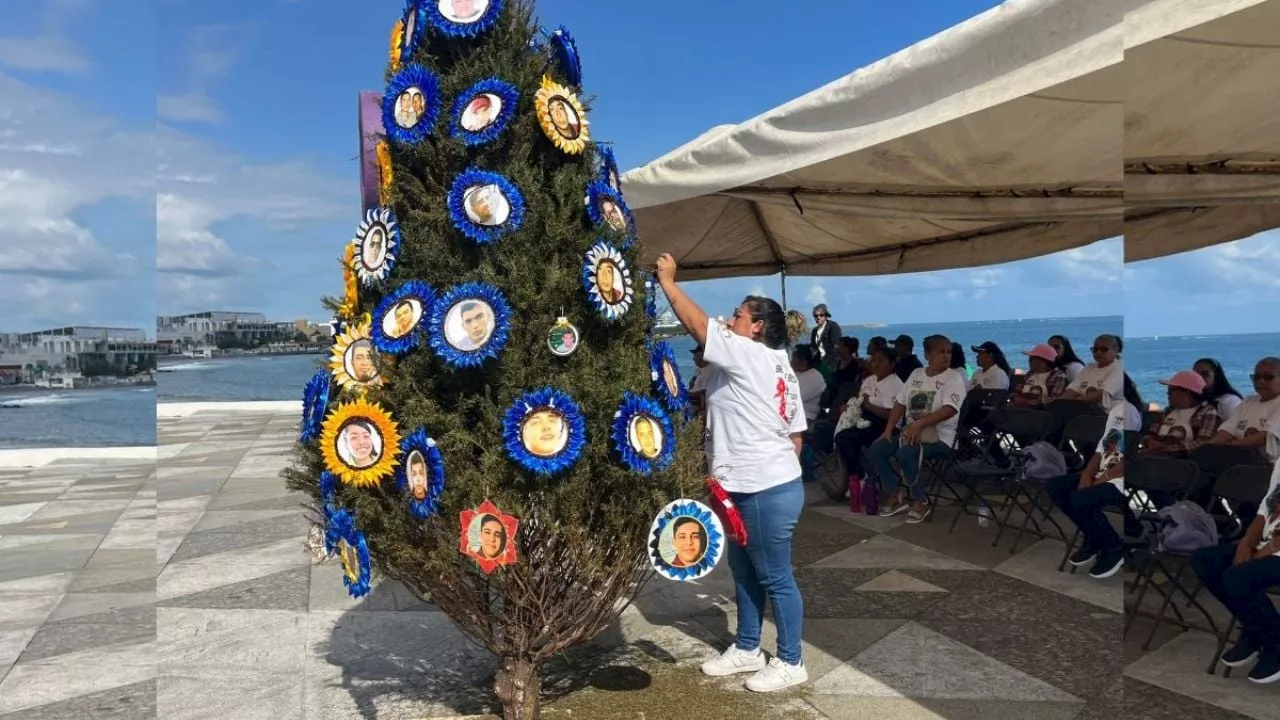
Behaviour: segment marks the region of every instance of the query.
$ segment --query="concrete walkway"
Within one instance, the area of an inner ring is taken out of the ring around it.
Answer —
[[[118,459],[62,460],[39,468],[0,471],[0,720],[40,718],[188,718],[231,719],[454,718],[489,714],[494,659],[459,635],[445,616],[390,581],[359,602],[346,595],[336,563],[314,564],[305,549],[307,525],[298,497],[287,493],[277,475],[295,438],[296,413],[206,409],[162,416],[157,463]],[[1062,545],[1024,542],[1018,554],[990,546],[994,531],[967,519],[950,535],[948,514],[922,526],[859,516],[814,496],[800,521],[794,559],[806,604],[805,655],[812,681],[807,687],[772,697],[744,692],[739,679],[713,680],[700,676],[696,663],[728,644],[734,622],[731,579],[724,565],[703,581],[683,585],[654,579],[613,629],[548,666],[549,718],[698,718],[704,720],[787,718],[961,720],[1194,717],[1207,720],[1275,717],[1274,690],[1205,674],[1207,635],[1162,632],[1150,654],[1121,638],[1121,578],[1103,583],[1055,572]]]

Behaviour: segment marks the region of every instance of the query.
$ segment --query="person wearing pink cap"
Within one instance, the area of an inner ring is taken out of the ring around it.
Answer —
[[[1205,383],[1203,378],[1192,370],[1176,372],[1173,377],[1159,382],[1169,388],[1168,395],[1169,404],[1160,421],[1150,429],[1144,443],[1143,452],[1182,456],[1213,438],[1217,431],[1220,421],[1215,404],[1204,399]]]
[[[1026,408],[1040,408],[1059,398],[1067,388],[1069,381],[1068,373],[1057,364],[1058,352],[1048,344],[1040,344],[1023,353],[1029,357],[1029,372],[1013,397],[1014,405]]]

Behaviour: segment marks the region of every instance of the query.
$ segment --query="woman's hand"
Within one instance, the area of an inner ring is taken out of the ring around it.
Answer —
[[[660,284],[666,284],[674,282],[676,274],[677,264],[673,256],[668,253],[664,253],[657,259],[656,272],[657,278]]]
[[[919,425],[913,424],[904,429],[900,435],[899,440],[899,445],[917,445],[921,431]]]

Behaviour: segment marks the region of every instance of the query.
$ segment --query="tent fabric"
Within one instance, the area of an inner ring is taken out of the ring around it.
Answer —
[[[1135,9],[1126,17],[1125,196],[1128,207],[1125,228],[1126,261],[1144,260],[1239,239],[1280,226],[1280,92],[1276,92],[1276,78],[1280,76],[1280,0],[1159,0]]]
[[[719,127],[623,177],[624,192],[635,213],[646,260],[672,251],[688,279],[767,274],[850,275],[907,272],[998,263],[1068,249],[1122,233],[1123,3],[1112,0],[1014,0],[737,126]]]
[[[1009,0],[1001,6],[739,125],[718,127],[621,178],[636,217],[645,262],[672,251],[688,279],[768,274],[843,275],[901,273],[995,264],[1061,251],[1124,233],[1152,257],[1182,245],[1199,246],[1249,235],[1248,229],[1267,226],[1276,213],[1261,207],[1277,195],[1275,176],[1259,172],[1260,163],[1280,158],[1273,144],[1280,135],[1280,93],[1266,94],[1280,70],[1273,63],[1277,0]],[[1186,174],[1186,163],[1231,160],[1211,173]],[[1179,221],[1196,230],[1192,238],[1163,239]]]

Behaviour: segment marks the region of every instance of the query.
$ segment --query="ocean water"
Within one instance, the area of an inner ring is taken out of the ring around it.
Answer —
[[[130,387],[126,388],[67,390],[25,390],[0,392],[0,448],[134,446],[154,445],[156,441],[156,393],[154,387]]]
[[[303,387],[324,357],[299,355],[162,362],[156,387],[66,391],[0,392],[0,447],[119,446],[154,444],[155,440],[155,402],[275,401],[300,399]],[[1244,395],[1252,392],[1248,376],[1257,360],[1266,355],[1280,355],[1280,334],[1260,335],[1128,338],[1124,355],[1125,365],[1147,401],[1164,402],[1165,392],[1157,381],[1191,365],[1199,357],[1214,357],[1222,363],[1230,379]],[[1054,334],[1065,334],[1085,360],[1093,338],[1102,333],[1122,333],[1121,317],[1100,317],[901,325],[870,327],[843,325],[844,334],[858,337],[864,346],[876,334],[892,339],[903,332],[921,341],[927,334],[942,333],[968,347],[989,340],[1001,345],[1015,367],[1027,367],[1020,353]],[[682,337],[671,340],[686,378],[692,376],[691,338]]]

